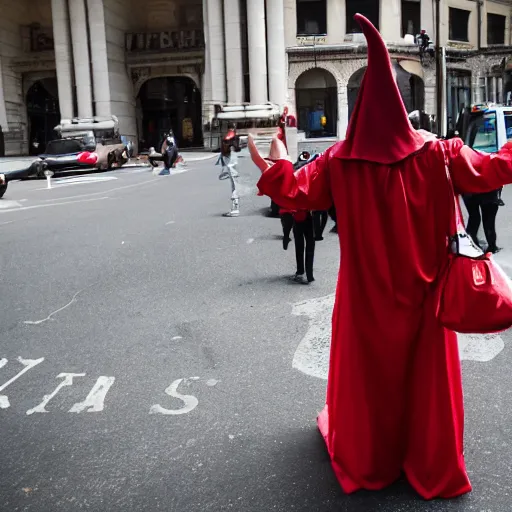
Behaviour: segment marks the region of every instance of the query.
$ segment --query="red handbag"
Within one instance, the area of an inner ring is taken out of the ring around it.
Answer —
[[[455,193],[447,165],[446,171],[454,204],[454,213],[451,224],[451,233],[456,233],[450,237],[450,251],[448,263],[439,283],[439,297],[437,307],[437,318],[445,328],[461,333],[490,333],[503,331],[512,326],[512,282],[494,259],[490,253],[486,254],[474,242],[465,229],[459,200]]]

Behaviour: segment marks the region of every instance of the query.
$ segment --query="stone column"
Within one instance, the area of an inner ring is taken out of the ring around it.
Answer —
[[[346,2],[341,0],[327,0],[327,40],[328,44],[341,44],[344,40],[346,29]]]
[[[224,20],[226,59],[227,97],[229,103],[239,104],[243,103],[244,95],[244,80],[242,62],[242,50],[240,24],[240,13],[239,0],[224,0]]]
[[[90,60],[88,42],[88,37],[86,23],[86,13],[84,0],[69,0],[69,10],[74,62],[75,80],[78,109],[78,116],[81,118],[90,118],[93,116],[92,105],[91,80],[90,71]]]
[[[52,0],[51,4],[53,29],[54,45],[57,78],[59,102],[61,118],[68,121],[74,117],[74,109],[72,81],[72,51],[69,30],[67,0]]]
[[[380,31],[384,40],[387,42],[397,42],[401,37],[401,0],[380,0]]]
[[[2,58],[0,54],[0,129],[4,132],[8,131],[7,115],[6,111],[3,82]]]
[[[103,0],[87,0],[90,42],[92,62],[92,79],[94,95],[95,115],[101,117],[107,117],[111,116],[111,103],[108,67],[108,61],[106,39],[106,32]]]
[[[338,140],[343,140],[345,137],[349,122],[348,111],[349,111],[347,86],[338,84],[338,113],[337,132],[337,136]]]
[[[282,108],[285,105],[286,99],[287,66],[286,59],[284,22],[284,9],[283,0],[266,0],[267,24],[267,37],[269,49],[268,56],[268,68],[269,100]]]
[[[435,41],[434,16],[434,2],[431,0],[422,0],[420,8],[420,29],[424,29],[429,36],[430,36],[431,40]]]
[[[212,102],[222,104],[226,102],[226,70],[224,36],[222,0],[208,0],[207,12],[209,49],[209,54],[212,83]]]
[[[204,35],[205,51],[204,72],[202,80],[202,98],[203,104],[207,104],[211,102],[211,90],[212,84],[210,54],[210,44],[209,40],[208,19],[208,5],[207,1],[203,1],[203,29]]]
[[[285,46],[287,47],[296,46],[297,42],[296,35],[297,37],[297,19],[296,4],[296,0],[283,0],[284,8],[284,14]]]
[[[248,0],[247,5],[248,33],[249,63],[250,83],[250,102],[253,104],[265,104],[268,100],[267,73],[267,61],[265,19],[265,0]]]

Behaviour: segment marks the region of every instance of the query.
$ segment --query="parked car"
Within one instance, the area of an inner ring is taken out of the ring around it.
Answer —
[[[124,143],[119,133],[117,117],[113,116],[111,118],[100,120],[87,120],[75,119],[69,123],[59,125],[55,129],[61,137],[49,142],[43,154],[38,157],[46,163],[46,167],[54,172],[86,168],[98,170],[106,170],[113,167],[119,167],[125,164],[129,158],[129,154],[132,150],[130,141]]]

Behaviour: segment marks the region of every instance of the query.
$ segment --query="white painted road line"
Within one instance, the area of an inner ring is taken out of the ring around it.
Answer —
[[[15,209],[21,208],[22,204],[21,203],[17,201],[7,200],[0,200],[0,210]]]
[[[68,205],[73,204],[105,200],[110,198],[106,196],[105,197],[95,198],[75,201],[71,201],[56,203],[42,204],[24,207],[20,207],[15,209],[9,210],[0,211],[0,213],[9,213],[29,210],[48,207]]]
[[[328,373],[331,333],[331,321],[334,302],[334,294],[309,300],[293,304],[292,314],[298,316],[307,316],[309,320],[309,328],[297,348],[292,361],[292,367],[307,375],[327,380]],[[480,362],[489,362],[501,353],[505,345],[502,337],[497,334],[488,334],[484,335],[478,334],[458,334],[459,351],[461,360]]]

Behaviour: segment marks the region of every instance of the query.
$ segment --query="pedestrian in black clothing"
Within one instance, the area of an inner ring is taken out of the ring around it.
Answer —
[[[337,226],[336,211],[334,206],[332,206],[328,211],[328,213],[331,218],[334,222],[335,224],[333,227],[330,232],[333,233],[337,233],[338,231]]]
[[[500,205],[504,204],[501,198],[501,188],[487,193],[464,195],[463,199],[469,215],[466,231],[472,238],[476,244],[480,246],[478,238],[478,231],[482,221],[485,236],[488,246],[487,251],[495,253],[501,249],[497,246],[497,237],[495,224],[498,211]]]
[[[328,211],[313,211],[312,214],[313,219],[314,235],[315,241],[323,241],[323,233],[327,223],[328,217]]]

